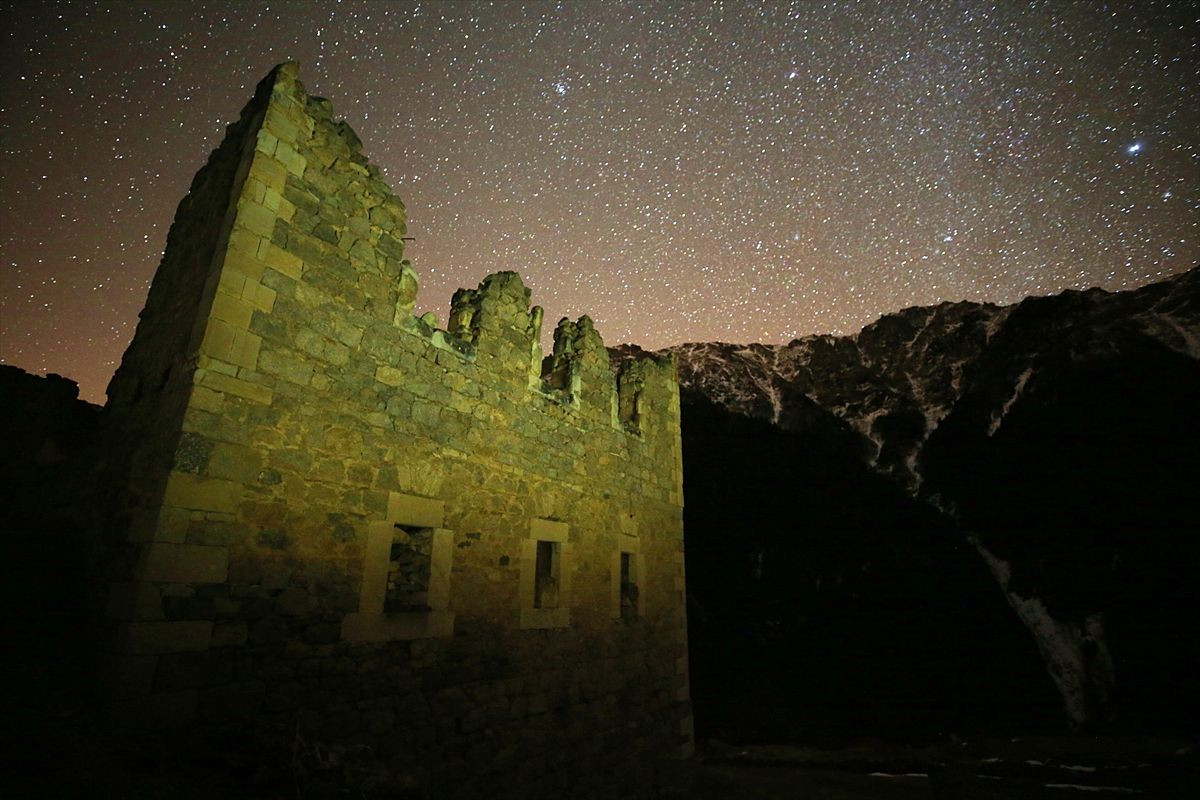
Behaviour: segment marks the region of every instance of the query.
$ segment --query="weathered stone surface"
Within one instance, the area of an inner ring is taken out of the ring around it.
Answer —
[[[199,473],[204,471],[213,450],[213,442],[197,434],[190,432],[183,432],[177,447],[173,468],[177,471],[188,473]]]
[[[168,478],[163,502],[166,507],[216,512],[234,512],[242,493],[241,485],[231,481],[220,479],[211,479],[173,471]]]
[[[222,583],[227,577],[228,552],[225,548],[161,542],[151,542],[143,548],[139,578],[145,582],[180,583]]]

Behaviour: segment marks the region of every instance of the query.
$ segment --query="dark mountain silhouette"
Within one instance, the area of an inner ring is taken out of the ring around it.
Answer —
[[[1200,268],[1130,292],[1070,291],[1005,307],[965,302],[909,309],[885,316],[853,337],[812,336],[783,345],[686,344],[676,348],[684,394],[685,522],[689,552],[689,591],[697,600],[700,632],[709,606],[765,625],[760,603],[778,602],[783,616],[838,622],[845,637],[831,635],[820,650],[800,626],[775,639],[783,663],[824,664],[828,706],[873,703],[873,714],[900,716],[909,696],[942,727],[973,706],[979,723],[1000,706],[1026,709],[1024,724],[1036,724],[1050,679],[1071,725],[1187,729],[1200,709],[1200,690],[1191,675],[1200,659],[1200,491]],[[903,674],[938,673],[943,682],[914,693],[881,654],[889,647],[909,655]],[[863,602],[875,604],[853,635],[848,619]],[[931,646],[936,631],[958,643],[954,654]],[[827,586],[856,573],[855,587],[830,596]],[[1041,676],[1028,676],[1028,655],[1041,652]],[[1024,623],[1024,646],[1011,638],[1011,622]],[[895,492],[888,496],[871,481],[882,480]],[[1008,605],[1004,623],[995,605]]]

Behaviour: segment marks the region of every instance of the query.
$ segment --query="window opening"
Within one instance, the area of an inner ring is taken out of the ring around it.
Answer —
[[[620,615],[623,620],[633,620],[638,616],[638,592],[636,568],[636,562],[633,553],[623,552],[620,555]]]
[[[390,552],[384,612],[430,611],[429,594],[431,574],[434,529],[395,524]]]
[[[537,540],[535,567],[534,600],[534,608],[557,608],[559,603],[559,594],[561,551],[559,542]]]

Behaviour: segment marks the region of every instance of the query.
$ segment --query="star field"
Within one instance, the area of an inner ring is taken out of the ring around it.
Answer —
[[[1127,289],[1183,271],[1200,262],[1200,13],[1194,3],[966,2],[629,3],[303,3],[3,4],[0,55],[0,361],[78,379],[83,397],[98,402],[136,326],[177,202],[258,81],[276,62],[297,60],[309,93],[330,98],[409,210],[410,257],[422,282],[417,308],[445,319],[451,292],[502,268],[519,271],[549,320],[589,313],[609,344],[631,340],[651,349],[686,341],[784,341],[811,333],[852,333],[881,315],[905,306],[967,299],[1007,303],[1068,288]]]

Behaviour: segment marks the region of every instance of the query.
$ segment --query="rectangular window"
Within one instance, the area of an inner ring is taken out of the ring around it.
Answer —
[[[454,531],[443,528],[444,502],[436,499],[390,492],[384,519],[369,522],[363,554],[358,612],[343,616],[341,632],[343,640],[354,642],[381,642],[453,636],[455,615],[450,608],[450,581],[455,540]]]
[[[610,583],[610,616],[613,620],[635,621],[645,613],[645,581],[647,576],[645,562],[640,552],[640,540],[635,536],[621,535],[615,549],[611,554]]]
[[[559,604],[560,544],[556,542],[538,540],[537,545],[535,567],[534,608],[556,608]]]
[[[638,615],[638,601],[637,566],[634,554],[623,551],[620,555],[620,615],[623,620],[635,619]]]
[[[543,629],[567,627],[570,623],[573,574],[573,553],[567,524],[558,520],[534,519],[530,522],[529,536],[520,543],[520,581],[518,593],[521,629]]]

